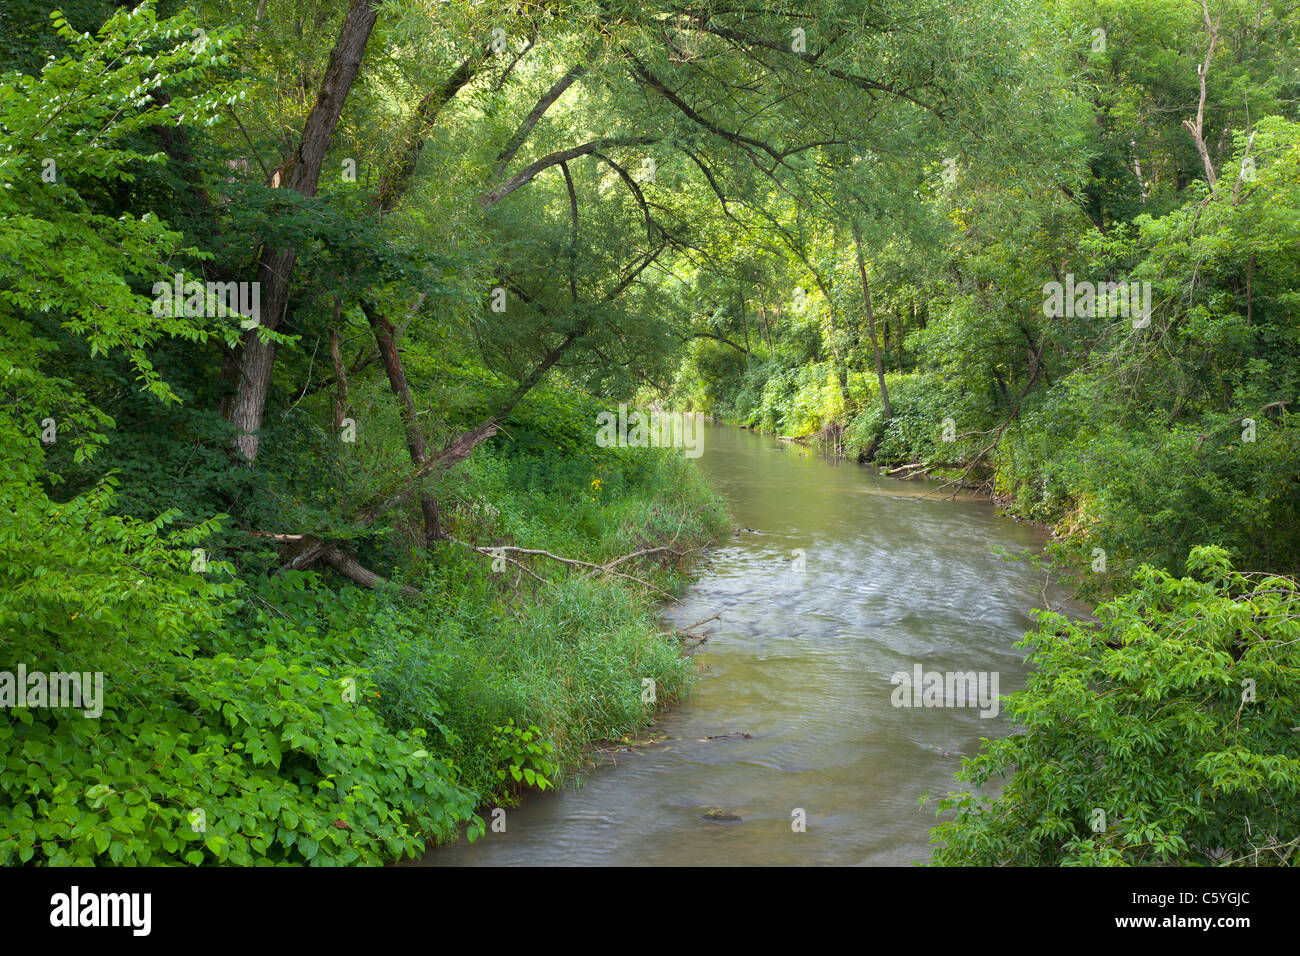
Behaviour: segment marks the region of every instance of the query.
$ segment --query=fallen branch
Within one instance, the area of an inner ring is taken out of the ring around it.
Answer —
[[[928,473],[932,467],[938,467],[921,462],[917,462],[890,469],[884,469],[883,473],[891,478],[904,472],[908,472],[905,478],[910,478],[915,477],[920,474]]]
[[[979,488],[988,483],[983,481],[978,485],[969,485],[966,480],[970,474],[996,446],[1003,430],[1011,422],[1007,420],[999,430],[994,441],[979,451],[959,477],[943,483],[939,488],[927,493],[925,497],[943,490],[952,485],[957,484],[957,489],[949,497],[955,498],[956,494],[963,488]]]
[[[372,588],[393,584],[390,580],[367,569],[353,557],[334,545],[326,545],[315,557],[328,563],[350,580],[365,587]],[[297,543],[308,539],[308,536],[300,534],[282,534],[259,531],[249,531],[250,535],[268,538],[280,543]],[[407,596],[422,597],[422,591],[403,585],[398,588]]]
[[[466,459],[480,443],[496,434],[499,426],[495,419],[490,419],[471,430],[461,434],[450,444],[439,450],[428,455],[424,463],[403,478],[385,493],[357,512],[353,519],[354,523],[364,525],[372,524],[377,518],[401,505],[417,491],[420,480],[436,470],[448,468]]]
[[[558,555],[543,549],[533,549],[514,546],[504,546],[486,547],[474,545],[451,536],[447,536],[443,539],[485,555],[495,558],[499,556],[522,567],[519,563],[508,557],[504,552],[546,557],[564,564],[585,569],[591,573],[610,574],[630,580],[657,592],[671,600],[674,595],[641,578],[613,569],[616,565],[640,554],[670,549],[661,548],[649,549],[620,557],[604,565]],[[683,554],[687,552],[673,552]]]
[[[702,643],[708,640],[708,636],[694,633],[695,629],[706,623],[715,620],[720,620],[721,616],[721,611],[684,628],[676,628],[674,633],[684,639],[692,639],[700,643]]]
[[[367,526],[389,511],[399,506],[419,490],[421,479],[438,468],[449,468],[468,457],[476,446],[496,433],[499,426],[493,418],[458,436],[451,444],[427,456],[423,464],[389,487],[386,491],[353,514],[350,520],[353,525]],[[325,552],[336,545],[332,541],[315,536],[303,535],[298,540],[299,547],[287,555],[281,570],[304,570],[325,557]]]
[[[700,626],[711,621],[721,619],[721,612],[718,612],[687,627],[679,630],[691,631]]]
[[[494,560],[498,557],[516,566],[535,579],[549,587],[555,586],[550,580],[539,575],[521,562],[504,554],[499,555],[495,553],[498,549],[482,548],[461,541],[450,536],[445,536],[440,540],[445,540],[468,547],[478,552],[491,556]]]

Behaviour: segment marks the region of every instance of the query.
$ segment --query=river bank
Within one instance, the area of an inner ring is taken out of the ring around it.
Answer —
[[[466,464],[463,486],[470,503],[450,533],[471,547],[445,557],[457,562],[444,577],[448,584],[439,604],[455,608],[468,629],[445,656],[462,667],[463,679],[444,681],[438,693],[443,749],[478,800],[470,832],[494,826],[494,813],[514,808],[524,796],[553,791],[591,765],[601,746],[636,734],[684,696],[692,670],[677,634],[663,628],[658,615],[662,602],[686,588],[704,549],[730,528],[722,504],[697,469],[672,449],[591,449],[585,414],[534,412],[531,404],[512,426],[511,440]],[[439,644],[437,629],[426,637]]]

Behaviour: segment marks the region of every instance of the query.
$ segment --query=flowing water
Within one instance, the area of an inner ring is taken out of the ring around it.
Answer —
[[[507,812],[506,831],[429,852],[425,865],[679,865],[836,864],[900,865],[927,859],[935,806],[918,807],[920,795],[947,793],[962,755],[974,755],[981,737],[1004,735],[1011,728],[1004,714],[982,718],[978,707],[895,707],[893,674],[923,671],[997,673],[1002,695],[1024,687],[1023,652],[1012,646],[1034,623],[1030,609],[1044,606],[1043,575],[1024,560],[1008,562],[990,549],[998,544],[1014,554],[1042,548],[1043,531],[996,515],[990,503],[945,499],[938,482],[901,482],[877,475],[871,467],[821,457],[797,446],[728,427],[707,426],[700,465],[727,500],[738,529],[700,566],[701,577],[663,616],[680,628],[719,612],[722,617],[698,629],[709,637],[695,654],[700,676],[684,703],[643,735],[661,741],[615,755],[574,789],[528,797]],[[703,818],[712,807],[735,813],[740,821],[722,822]],[[795,831],[796,809],[806,816],[805,832]]]

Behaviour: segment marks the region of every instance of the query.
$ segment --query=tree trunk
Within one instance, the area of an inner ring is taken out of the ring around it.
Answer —
[[[897,353],[896,370],[901,373],[903,370],[903,344],[905,333],[904,313],[901,307],[896,312],[895,321],[896,329],[895,336]]]
[[[865,307],[883,409],[883,418],[887,421],[893,417],[889,400],[879,345],[877,340],[870,291],[860,240],[855,230],[854,243],[863,291]]]
[[[743,293],[739,297],[741,319],[744,336],[744,345],[747,358],[747,367],[750,363],[752,358],[748,334],[748,328],[747,313]]]
[[[388,580],[364,567],[351,555],[332,547],[320,556],[347,578],[364,587],[373,588],[391,584]],[[408,586],[402,585],[400,591],[410,597],[421,597],[420,592]]]
[[[1183,124],[1192,136],[1195,146],[1202,161],[1208,184],[1212,191],[1216,185],[1217,177],[1204,137],[1204,115],[1207,96],[1207,82],[1208,70],[1218,41],[1218,24],[1211,20],[1206,0],[1201,0],[1204,22],[1210,41],[1204,61],[1198,65],[1199,93],[1198,107],[1195,122],[1184,119]]]
[[[295,153],[271,176],[270,186],[292,189],[309,198],[316,194],[321,167],[351,85],[355,79],[377,15],[377,0],[351,0],[314,103]],[[245,334],[235,398],[229,416],[236,429],[234,444],[239,453],[250,463],[257,458],[260,430],[275,357],[275,343],[263,341],[256,327]],[[291,276],[297,252],[290,248],[272,250],[264,247],[259,260],[258,280],[261,285],[263,309],[259,324],[272,331],[279,327],[288,304]]]
[[[427,456],[426,446],[400,356],[395,344],[394,327],[385,316],[377,312],[371,304],[363,301],[361,307],[370,324],[394,395],[398,401],[399,412],[403,422],[408,450],[413,464],[418,468],[425,463]],[[426,546],[443,537],[438,501],[433,497],[424,493],[421,497],[421,509],[424,520]]]

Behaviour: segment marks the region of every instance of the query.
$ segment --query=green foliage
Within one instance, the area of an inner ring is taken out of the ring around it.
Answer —
[[[37,861],[54,865],[213,863],[375,864],[418,853],[428,835],[446,835],[474,809],[473,795],[455,785],[448,760],[431,757],[418,735],[392,734],[372,710],[346,702],[335,676],[284,659],[276,649],[269,649],[253,658],[179,656],[171,660],[172,697],[164,697],[154,682],[149,696],[106,709],[99,721],[59,713],[46,718],[20,709],[0,729],[5,748],[0,863]],[[114,700],[126,696],[111,676],[107,691]]]
[[[643,678],[655,679],[661,703],[678,699],[689,677],[689,663],[632,591],[575,579],[517,608],[504,603],[478,556],[456,552],[427,569],[426,590],[442,596],[432,608],[402,607],[385,595],[327,588],[315,575],[287,574],[239,586],[215,555],[204,573],[192,572],[192,547],[221,529],[214,523],[160,537],[170,517],[148,524],[103,515],[112,494],[84,495],[68,504],[31,500],[20,485],[8,505],[19,519],[0,533],[1,612],[6,662],[39,661],[48,669],[83,669],[88,659],[105,672],[109,705],[98,721],[67,712],[9,711],[2,734],[8,762],[0,795],[1,861],[54,863],[376,863],[418,853],[430,839],[446,839],[467,821],[472,835],[483,828],[473,809],[484,800],[510,798],[517,782],[544,789],[581,761],[587,745],[634,730],[652,717],[639,697]],[[573,522],[566,502],[583,487],[518,488],[507,479],[514,456],[499,451],[473,463],[468,500],[491,502],[503,529],[517,529],[532,544],[600,557],[679,534],[681,546],[720,529],[722,512],[667,511],[668,500],[681,509],[683,487],[702,495],[698,477],[681,458],[658,457],[618,478],[624,493],[613,503],[588,487],[591,521]],[[128,564],[139,577],[125,594],[119,583]],[[189,814],[202,809],[206,829],[193,831]],[[666,569],[659,578],[666,587],[681,577]]]
[[[554,747],[550,741],[542,739],[540,729],[532,725],[526,729],[515,726],[512,717],[505,726],[493,727],[494,735],[490,747],[490,752],[500,766],[497,772],[498,779],[508,786],[511,779],[515,786],[524,785],[542,790],[555,786],[552,779],[558,774],[560,767],[553,759]]]
[[[515,487],[540,491],[562,491],[568,495],[590,493],[592,482],[599,478],[604,492],[613,495],[621,493],[637,472],[638,455],[646,450],[614,447],[602,448],[596,444],[597,415],[609,409],[608,405],[570,389],[544,387],[532,390],[503,423],[503,434],[494,444],[504,452],[509,464],[508,482]]]
[[[499,790],[502,765],[495,752],[501,726],[537,727],[553,747],[555,763],[569,769],[582,763],[588,746],[645,725],[654,711],[641,702],[642,679],[655,680],[658,704],[670,704],[684,694],[692,668],[675,639],[663,634],[632,584],[595,582],[545,559],[529,561],[532,571],[555,583],[545,587],[509,565],[504,573],[492,574],[486,558],[460,551],[443,554],[428,570],[427,590],[445,594],[434,627],[425,627],[425,640],[444,671],[438,691],[449,736],[445,752],[453,757],[467,785],[486,795]],[[509,447],[474,458],[449,497],[448,523],[455,536],[487,546],[511,542],[599,563],[659,543],[686,550],[725,532],[726,513],[691,463],[672,450],[634,449],[630,458],[610,454],[618,449],[599,449],[603,458],[593,473],[571,470],[568,455],[546,445],[529,443],[530,454]],[[659,561],[637,561],[633,573],[669,591],[685,581],[685,566],[670,555]],[[528,600],[501,602],[502,588],[532,588]],[[568,428],[587,430],[586,413]],[[533,767],[554,784],[558,775]]]
[[[227,564],[214,559],[196,573],[191,545],[203,544],[216,523],[163,535],[170,514],[149,523],[103,514],[113,498],[106,489],[62,504],[24,494],[4,505],[14,520],[0,528],[0,630],[6,670],[26,662],[30,670],[101,672],[106,706],[97,718],[66,710],[5,709],[0,730],[6,763],[0,786],[0,862],[152,864],[162,862],[314,862],[377,862],[417,852],[428,834],[447,834],[474,809],[471,794],[455,785],[449,762],[431,757],[419,742],[425,731],[391,732],[373,709],[344,700],[337,682],[350,671],[302,664],[308,634],[254,615],[261,627],[235,628],[223,608],[240,593]],[[201,808],[209,824],[202,834],[188,827],[188,812]]]
[[[972,421],[972,415],[963,415],[961,395],[948,386],[942,376],[929,372],[889,374],[884,377],[891,401],[892,418],[884,420],[882,405],[874,401],[851,420],[846,430],[847,452],[856,453],[874,447],[873,460],[883,463],[914,461],[958,461],[975,450],[981,436],[968,434],[959,424]],[[945,419],[951,419],[952,442],[945,441]]]
[[[1025,732],[986,743],[979,756],[965,760],[958,778],[978,788],[997,777],[1009,778],[994,800],[970,791],[948,795],[940,809],[949,818],[934,830],[937,865],[1044,865],[1273,864],[1293,862],[1300,825],[1300,738],[1292,725],[1300,697],[1299,586],[1292,578],[1237,573],[1222,547],[1193,548],[1186,561],[1192,576],[1178,578],[1146,565],[1137,571],[1131,589],[1097,609],[1097,626],[1042,611],[1038,628],[1023,639],[1034,667],[1025,690],[1009,697],[1010,713]]]
[[[38,331],[51,316],[65,332],[83,339],[92,355],[119,351],[129,359],[137,381],[160,398],[175,399],[148,357],[148,348],[168,336],[202,343],[218,332],[190,318],[153,316],[151,299],[135,290],[167,273],[163,261],[180,250],[181,236],[153,214],[112,216],[96,211],[86,197],[112,183],[132,183],[140,166],[163,161],[160,153],[145,154],[131,147],[131,140],[144,128],[164,123],[193,124],[212,121],[218,109],[235,101],[238,95],[220,86],[165,102],[154,98],[148,76],[166,74],[183,89],[197,83],[226,60],[233,31],[216,31],[202,44],[188,40],[192,20],[187,16],[158,22],[149,3],[130,11],[117,10],[96,37],[76,31],[59,13],[52,17],[58,36],[67,42],[67,55],[47,61],[38,77],[13,72],[0,78],[0,274],[0,314],[14,334],[6,335],[0,359],[6,369],[32,368],[50,341]],[[9,371],[4,378],[7,389],[21,383],[38,406],[52,412],[63,404],[53,397],[53,387],[71,384],[19,378]],[[224,331],[232,340],[236,329],[233,324]]]

